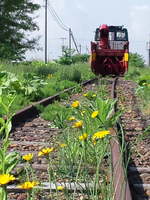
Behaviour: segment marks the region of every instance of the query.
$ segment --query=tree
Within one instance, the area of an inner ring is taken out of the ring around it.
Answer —
[[[34,3],[33,4],[31,0],[0,0],[0,59],[15,60],[22,60],[24,57],[25,52],[30,49],[35,49],[35,47],[37,43],[37,39],[33,38],[32,39],[31,33],[30,33],[30,37],[27,36],[27,33],[38,30],[38,27],[34,21],[33,16],[32,18],[31,14],[35,13],[33,12],[39,9],[40,7],[39,5]]]

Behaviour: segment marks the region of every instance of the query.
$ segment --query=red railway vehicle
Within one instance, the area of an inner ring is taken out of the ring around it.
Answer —
[[[91,43],[91,68],[93,72],[97,75],[101,74],[101,75],[105,76],[106,75],[117,75],[115,76],[123,75],[128,69],[128,64],[129,48],[128,33],[127,29],[122,26],[108,26],[104,24],[98,28],[96,29],[95,36],[95,41]]]

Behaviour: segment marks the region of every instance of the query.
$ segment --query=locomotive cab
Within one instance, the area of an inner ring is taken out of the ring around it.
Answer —
[[[129,46],[128,37],[128,33],[127,29],[126,29],[121,26],[108,26],[104,24],[95,30],[95,41],[91,43],[91,49],[92,55],[91,66],[92,70],[95,74],[110,75],[108,74],[118,75],[122,75],[127,71],[128,67],[128,56]]]

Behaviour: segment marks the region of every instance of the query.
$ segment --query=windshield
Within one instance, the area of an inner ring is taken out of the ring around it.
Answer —
[[[124,31],[117,31],[116,34],[116,40],[119,41],[126,41],[127,39],[126,32]]]

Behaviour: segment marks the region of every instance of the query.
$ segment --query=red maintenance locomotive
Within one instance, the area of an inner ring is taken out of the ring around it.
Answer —
[[[101,74],[102,76],[109,75],[117,75],[115,76],[123,75],[128,69],[128,63],[129,49],[128,34],[127,29],[122,26],[108,26],[104,24],[102,25],[96,29],[95,36],[95,41],[91,43],[91,68],[93,72],[97,75]]]

